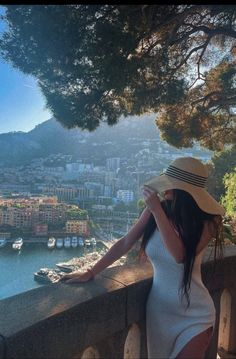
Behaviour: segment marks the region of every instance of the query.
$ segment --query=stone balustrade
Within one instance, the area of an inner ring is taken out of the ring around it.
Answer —
[[[63,283],[47,285],[29,291],[0,301],[0,359],[11,359],[68,359],[99,359],[130,359],[147,358],[145,327],[145,302],[152,283],[152,269],[149,263],[109,268],[104,271],[92,281],[81,284],[67,284]],[[206,358],[215,359],[217,355],[217,349],[222,358],[236,358],[236,246],[227,246],[224,259],[218,260],[214,275],[212,271],[212,261],[209,257],[209,249],[205,256],[203,266],[203,280],[210,292],[215,303],[217,315],[215,331]]]

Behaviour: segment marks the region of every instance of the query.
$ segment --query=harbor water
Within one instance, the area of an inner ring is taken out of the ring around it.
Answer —
[[[38,271],[41,268],[56,268],[56,263],[65,262],[73,258],[80,257],[90,252],[105,250],[105,246],[100,242],[94,247],[93,246],[87,247],[65,248],[56,248],[50,249],[47,247],[47,243],[27,243],[24,241],[23,247],[19,250],[12,249],[12,244],[8,243],[2,248],[0,248],[0,300],[32,289],[43,285],[34,280],[34,272]]]

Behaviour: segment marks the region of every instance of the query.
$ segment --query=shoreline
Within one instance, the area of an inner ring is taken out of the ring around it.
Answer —
[[[48,238],[50,238],[51,237],[46,238],[46,237],[41,238],[43,237],[28,238],[30,239],[26,238],[20,237],[23,238],[24,243],[33,243],[37,244],[42,243],[46,243],[48,242]],[[113,244],[114,244],[114,241],[107,240],[103,239],[96,239],[97,243],[102,243],[108,248]],[[14,242],[18,237],[14,238],[8,239],[6,241],[6,245],[8,243],[14,243]],[[64,240],[64,237],[57,237],[59,238],[63,238]],[[65,239],[67,237],[66,235]],[[112,243],[111,245],[110,244],[111,243]]]

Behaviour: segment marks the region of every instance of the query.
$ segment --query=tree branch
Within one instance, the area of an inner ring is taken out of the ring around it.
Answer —
[[[222,97],[216,100],[210,100],[209,105],[208,103],[208,108],[214,107],[217,106],[222,106],[220,107],[227,105],[235,105],[236,99],[236,95],[231,97],[225,98],[224,96],[222,99]]]
[[[192,25],[192,28],[196,30],[195,31],[199,32],[200,31],[204,32],[210,36],[211,38],[217,35],[223,35],[228,36],[234,38],[236,38],[236,30],[235,32],[232,28],[226,27],[220,27],[213,29],[208,28],[207,26],[203,25],[196,26]]]
[[[218,91],[214,91],[210,93],[205,96],[198,99],[192,102],[191,103],[192,107],[193,106],[201,102],[205,103],[205,102],[213,96],[218,95],[221,93]]]
[[[192,49],[184,59],[173,69],[169,77],[170,79],[173,75],[175,73],[185,64],[186,64],[191,55],[195,52],[196,52],[201,49],[205,47],[204,46],[205,44],[198,46]]]
[[[211,39],[211,37],[208,37],[203,46],[203,50],[202,51],[197,62],[197,68],[198,78],[200,78],[200,65],[202,58],[203,57],[207,47]]]

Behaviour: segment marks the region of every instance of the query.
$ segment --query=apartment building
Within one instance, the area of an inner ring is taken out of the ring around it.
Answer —
[[[86,236],[88,236],[90,232],[89,229],[88,220],[70,220],[66,221],[66,232],[69,233],[74,233]]]

